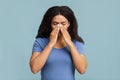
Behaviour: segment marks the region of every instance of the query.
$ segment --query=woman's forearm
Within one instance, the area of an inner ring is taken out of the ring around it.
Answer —
[[[87,62],[85,56],[85,55],[80,54],[72,42],[71,43],[69,46],[72,58],[75,66],[79,73],[83,74],[84,73],[85,73],[87,66]]]
[[[30,62],[31,71],[34,73],[36,73],[41,70],[47,60],[50,53],[53,47],[52,47],[50,43],[49,43],[40,54],[39,52],[38,55],[31,59]],[[36,52],[33,53],[33,54],[34,55]]]

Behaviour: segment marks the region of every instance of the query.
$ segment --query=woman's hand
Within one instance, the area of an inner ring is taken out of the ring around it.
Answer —
[[[53,30],[50,35],[50,45],[53,47],[55,44],[57,40],[59,31],[59,27],[57,27],[54,29]]]
[[[72,42],[71,39],[71,37],[68,32],[66,28],[65,27],[61,27],[60,29],[65,41],[66,42],[68,46],[70,46]]]

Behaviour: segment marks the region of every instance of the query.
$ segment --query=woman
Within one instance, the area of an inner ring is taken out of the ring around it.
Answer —
[[[35,73],[41,71],[41,80],[75,80],[74,74],[75,72],[75,67],[80,74],[81,74],[85,73],[87,66],[87,62],[84,54],[83,45],[84,41],[82,39],[78,34],[77,29],[77,22],[73,12],[69,7],[65,6],[55,6],[50,8],[49,8],[45,14],[42,21],[37,34],[36,39],[33,46],[32,55],[30,61],[30,67],[32,72]]]

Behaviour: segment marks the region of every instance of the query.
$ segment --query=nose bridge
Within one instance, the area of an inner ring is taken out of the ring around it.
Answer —
[[[61,27],[63,25],[60,23],[56,25],[59,27]]]

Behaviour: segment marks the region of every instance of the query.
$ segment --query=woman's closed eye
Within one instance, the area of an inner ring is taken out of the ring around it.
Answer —
[[[58,25],[58,23],[53,23],[54,26]]]

